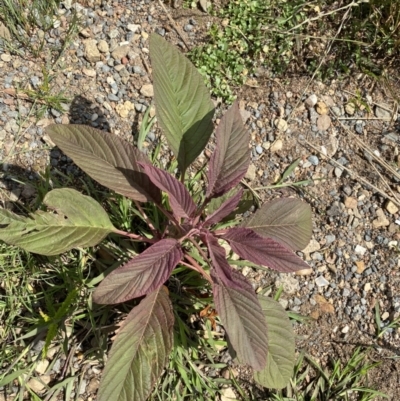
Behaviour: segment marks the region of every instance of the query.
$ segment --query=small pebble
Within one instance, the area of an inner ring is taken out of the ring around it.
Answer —
[[[312,165],[317,166],[319,164],[319,160],[317,156],[313,155],[312,155],[308,157],[308,160]]]
[[[323,276],[320,276],[315,279],[315,284],[319,287],[327,286],[329,285],[329,281],[324,278]]]

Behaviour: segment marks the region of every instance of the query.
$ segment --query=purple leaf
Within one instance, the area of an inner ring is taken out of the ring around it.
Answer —
[[[152,183],[169,195],[170,205],[174,215],[178,218],[186,218],[193,217],[196,210],[196,206],[185,186],[173,176],[168,173],[149,164],[139,163],[139,164],[145,171]]]
[[[230,213],[234,211],[241,199],[243,194],[243,190],[241,188],[238,192],[228,199],[213,213],[205,220],[205,225],[209,226],[210,225],[215,224],[219,222],[225,217],[229,215]]]
[[[214,299],[217,311],[228,334],[230,342],[237,354],[239,361],[249,365],[256,370],[260,370],[264,368],[267,360],[268,346],[267,327],[266,320],[256,295],[251,285],[242,274],[232,269],[232,282],[224,282],[216,277],[214,278],[213,289]]]
[[[205,241],[207,245],[212,263],[212,265],[218,278],[222,282],[231,286],[235,286],[236,284],[234,280],[232,275],[234,271],[227,261],[226,256],[225,249],[218,244],[218,240],[211,234],[207,234],[205,237]]]
[[[171,302],[165,288],[160,288],[146,296],[128,315],[116,336],[108,357],[108,361],[103,372],[99,390],[97,396],[97,401],[123,401],[146,400],[163,371],[167,363],[173,344],[173,335],[174,315]]]
[[[271,238],[285,246],[295,251],[304,249],[310,241],[312,233],[312,228],[311,209],[309,205],[299,199],[289,198],[284,199],[276,199],[265,204],[251,216],[251,218],[244,222],[242,226],[250,228],[262,236]]]
[[[289,249],[272,239],[262,237],[251,229],[238,227],[228,230],[221,238],[228,241],[233,251],[238,254],[241,258],[245,259],[257,264],[263,265],[275,270],[282,272],[292,272],[310,267],[305,262]]]
[[[53,125],[46,127],[46,132],[54,143],[84,171],[91,177],[102,185],[134,200],[143,202],[147,201],[160,202],[161,196],[159,189],[154,186],[138,165],[138,162],[149,163],[148,157],[144,154],[127,142],[116,136],[88,126],[71,124],[67,125]]]
[[[222,118],[216,132],[216,147],[212,155],[207,176],[208,180],[207,197],[213,197],[221,195],[239,183],[246,173],[250,162],[250,156],[248,146],[249,136],[244,126],[240,113],[237,100],[229,109]]]
[[[99,304],[113,304],[123,302],[149,293],[160,287],[169,277],[173,269],[179,262],[182,258],[183,254],[179,242],[173,239],[163,239],[156,243],[134,258],[108,275],[101,283],[95,291],[93,295],[94,301]]]

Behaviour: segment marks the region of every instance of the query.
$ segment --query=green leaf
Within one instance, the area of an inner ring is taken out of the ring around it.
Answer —
[[[107,214],[95,200],[88,196],[82,195],[77,190],[63,188],[53,190],[46,195],[43,202],[51,211],[46,212],[38,210],[28,217],[18,216],[4,209],[0,209],[0,239],[9,244],[18,246],[30,252],[45,255],[57,255],[75,247],[83,247],[94,246],[104,239],[109,233],[115,230],[109,219]]]
[[[84,171],[102,185],[134,200],[143,202],[148,201],[160,202],[161,198],[160,192],[142,171],[136,162],[151,163],[144,154],[127,142],[116,136],[87,126],[70,124],[72,125],[51,125],[45,129],[52,141]]]
[[[290,198],[284,199],[276,199],[266,203],[259,209],[247,220],[241,225],[245,227],[251,228],[260,235],[266,237],[271,238],[295,251],[305,249],[311,238],[312,230],[311,207],[306,203],[298,199]]]
[[[98,401],[145,401],[149,395],[168,361],[168,357],[172,348],[174,317],[171,303],[164,286],[145,297],[141,303],[130,312],[117,335],[111,350],[103,375],[97,397]]]
[[[281,389],[285,387],[292,376],[295,363],[295,339],[291,323],[287,314],[281,305],[272,299],[264,296],[257,296],[267,321],[268,351],[267,362],[266,366],[263,370],[254,372],[254,378],[258,383],[267,388]]]
[[[187,58],[159,35],[153,34],[150,37],[150,52],[153,70],[154,92],[157,119],[173,152],[177,158],[180,170],[184,172],[188,167],[204,149],[213,130],[212,118],[214,113],[214,107],[207,89],[203,82],[203,78],[197,70]]]
[[[264,368],[267,360],[268,344],[266,321],[256,295],[252,286],[243,275],[235,270],[228,271],[229,266],[225,259],[220,256],[217,251],[212,254],[214,268],[216,272],[213,282],[213,291],[216,308],[233,348],[236,352],[240,362],[249,365],[254,369],[260,370]]]

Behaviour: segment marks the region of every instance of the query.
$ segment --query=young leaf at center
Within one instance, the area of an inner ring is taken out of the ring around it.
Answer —
[[[190,194],[184,185],[169,173],[149,164],[139,163],[139,164],[144,170],[151,181],[159,188],[168,194],[169,196],[170,205],[174,215],[178,218],[184,217],[185,218],[192,217],[196,209],[196,206]]]
[[[228,110],[221,119],[216,131],[216,146],[211,158],[207,176],[208,180],[207,197],[213,197],[221,195],[239,183],[246,173],[250,162],[250,155],[248,147],[249,136],[243,122],[239,109],[238,102],[235,102]]]
[[[174,316],[171,303],[165,288],[161,287],[144,298],[139,305],[129,313],[116,337],[110,353],[108,361],[104,370],[97,397],[97,401],[145,401],[150,393],[168,361],[168,357],[172,349]]]

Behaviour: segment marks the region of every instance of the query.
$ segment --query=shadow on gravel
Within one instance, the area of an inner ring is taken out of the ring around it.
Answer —
[[[47,167],[46,171],[36,172],[15,164],[5,163],[0,162],[0,205],[14,211],[20,213],[24,212],[23,204],[28,204],[33,208],[38,207],[47,188],[49,189],[50,181],[60,183],[54,187],[74,187],[77,189],[84,189],[85,183],[91,187],[94,185],[92,180],[77,166],[73,163],[71,159],[62,153],[57,147],[50,148],[49,158],[46,162]],[[107,132],[111,132],[111,127],[102,108],[83,96],[78,95],[72,100],[69,110],[68,116],[70,124],[81,124],[93,127]],[[43,189],[43,194],[40,194],[35,188]],[[60,117],[56,119],[56,123],[61,123],[62,119]]]

